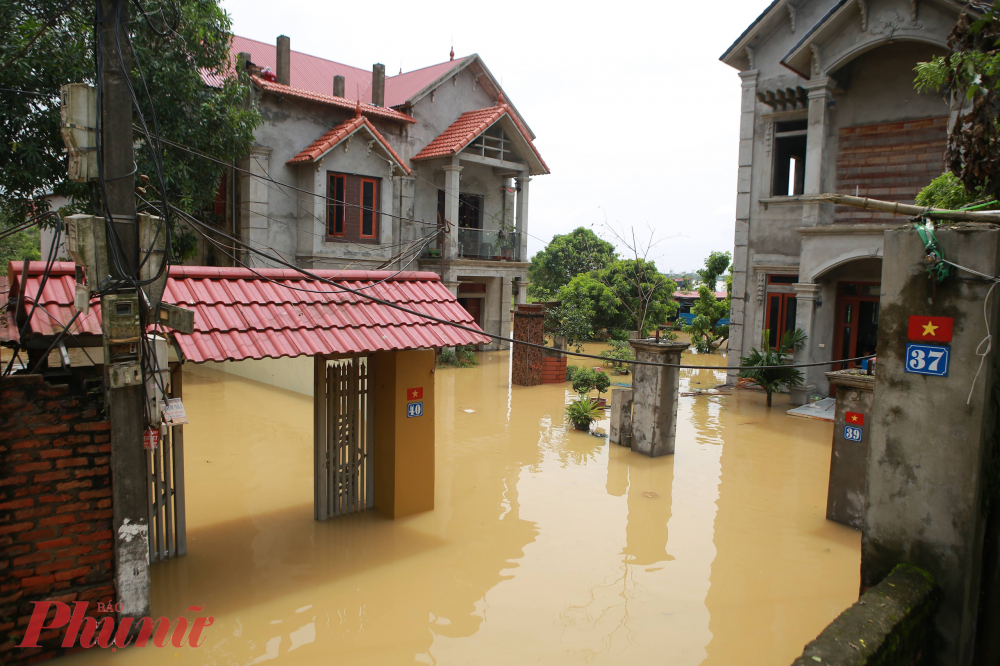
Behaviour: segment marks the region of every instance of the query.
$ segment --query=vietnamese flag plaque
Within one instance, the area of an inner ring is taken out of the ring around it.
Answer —
[[[416,388],[411,388],[407,389],[406,398],[407,402],[412,401],[422,400],[423,396],[423,387],[418,387]]]
[[[908,339],[912,341],[929,342],[951,342],[953,335],[953,319],[949,317],[915,316],[911,314],[908,325]]]
[[[864,413],[846,412],[845,417],[845,424],[852,426],[864,426]]]

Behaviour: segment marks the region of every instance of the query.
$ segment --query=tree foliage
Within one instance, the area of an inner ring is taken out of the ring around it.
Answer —
[[[0,147],[0,193],[16,210],[11,223],[48,207],[45,195],[53,194],[70,197],[79,205],[89,202],[89,187],[67,180],[67,160],[59,130],[59,86],[66,83],[95,81],[93,42],[94,2],[79,3],[51,0],[11,0],[0,4],[0,22],[8,28],[0,54],[0,112],[4,125],[4,140]],[[138,97],[138,105],[151,130],[154,110],[161,136],[229,162],[248,153],[260,115],[244,102],[249,91],[248,82],[230,75],[214,87],[206,85],[201,73],[225,74],[230,65],[231,20],[215,0],[142,1],[148,20],[137,13],[133,2],[129,30],[135,53],[130,79]],[[172,148],[162,155],[168,197],[174,204],[193,212],[205,208],[214,197],[223,169],[221,165]],[[157,188],[151,150],[136,132],[137,173],[149,175]]]
[[[586,313],[589,318],[592,333],[597,334],[603,331],[627,330],[628,323],[621,307],[613,292],[591,273],[587,273],[576,276],[558,292],[557,297],[564,306],[572,307],[578,311]]]
[[[997,110],[1000,100],[1000,5],[999,0],[979,16],[971,16],[967,10],[962,12],[948,39],[950,53],[917,65],[916,88],[922,91],[944,91],[950,93],[958,112],[958,120],[950,130],[946,155],[946,165],[969,193],[990,198],[1000,196],[1000,126],[997,119]]]
[[[721,338],[722,334],[717,323],[728,315],[730,306],[728,300],[717,301],[715,294],[705,283],[699,286],[699,297],[693,305],[691,311],[695,316],[690,325],[684,327],[684,331],[690,334],[692,342],[700,353],[710,353],[714,350],[712,343]]]
[[[716,251],[711,253],[705,260],[705,268],[697,271],[702,283],[708,286],[711,291],[714,291],[719,277],[724,274],[730,265],[731,255],[728,251],[724,252]]]
[[[545,327],[547,332],[553,335],[566,337],[567,345],[575,347],[578,352],[582,351],[582,342],[593,339],[592,321],[595,313],[592,305],[588,299],[574,299],[561,302],[558,306],[546,310],[545,317]]]
[[[679,309],[673,298],[675,287],[673,282],[657,271],[655,263],[644,259],[626,259],[615,261],[602,270],[596,272],[597,279],[610,291],[617,302],[620,315],[616,328],[629,327],[625,330],[638,330],[643,337],[651,330],[664,323]]]
[[[536,300],[548,300],[554,296],[576,276],[602,269],[615,259],[615,250],[612,244],[599,238],[594,232],[583,227],[579,227],[568,234],[554,236],[551,242],[541,251],[535,254],[528,271],[530,280],[529,295]]]

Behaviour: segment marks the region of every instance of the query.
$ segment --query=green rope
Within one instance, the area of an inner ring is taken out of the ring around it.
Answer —
[[[942,282],[950,276],[950,269],[949,265],[943,262],[944,257],[942,248],[936,238],[934,231],[933,221],[925,216],[924,223],[915,223],[914,227],[924,244],[928,262],[928,274],[938,282]]]

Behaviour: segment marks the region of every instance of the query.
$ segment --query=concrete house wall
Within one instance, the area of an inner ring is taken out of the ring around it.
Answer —
[[[842,358],[834,347],[838,282],[880,282],[883,229],[906,222],[901,218],[803,201],[803,197],[772,191],[777,122],[806,121],[806,147],[803,195],[836,192],[911,203],[919,190],[942,171],[949,105],[939,94],[918,94],[913,87],[915,64],[947,52],[946,39],[960,11],[955,3],[933,0],[873,0],[865,3],[830,0],[776,0],[721,58],[740,72],[742,90],[736,232],[734,247],[734,280],[730,350],[740,356],[761,345],[768,293],[796,293],[796,323],[810,338],[796,358],[804,363]],[[821,368],[806,370],[806,387],[793,393],[793,403],[802,404],[811,395],[827,395],[829,388]],[[757,95],[802,88],[806,98],[785,108],[764,104]],[[769,287],[768,275],[798,276],[795,284]]]

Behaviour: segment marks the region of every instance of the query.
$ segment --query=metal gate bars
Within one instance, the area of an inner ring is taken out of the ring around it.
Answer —
[[[329,361],[317,355],[314,368],[314,512],[317,521],[374,507],[372,451],[374,446],[374,403],[370,396],[370,367],[365,357]]]
[[[145,451],[146,457],[149,535],[148,535],[150,563],[174,558],[186,554],[186,525],[184,487],[184,466],[183,425],[170,427],[155,449]],[[169,397],[180,398],[182,393],[182,373],[180,364],[171,364]]]

